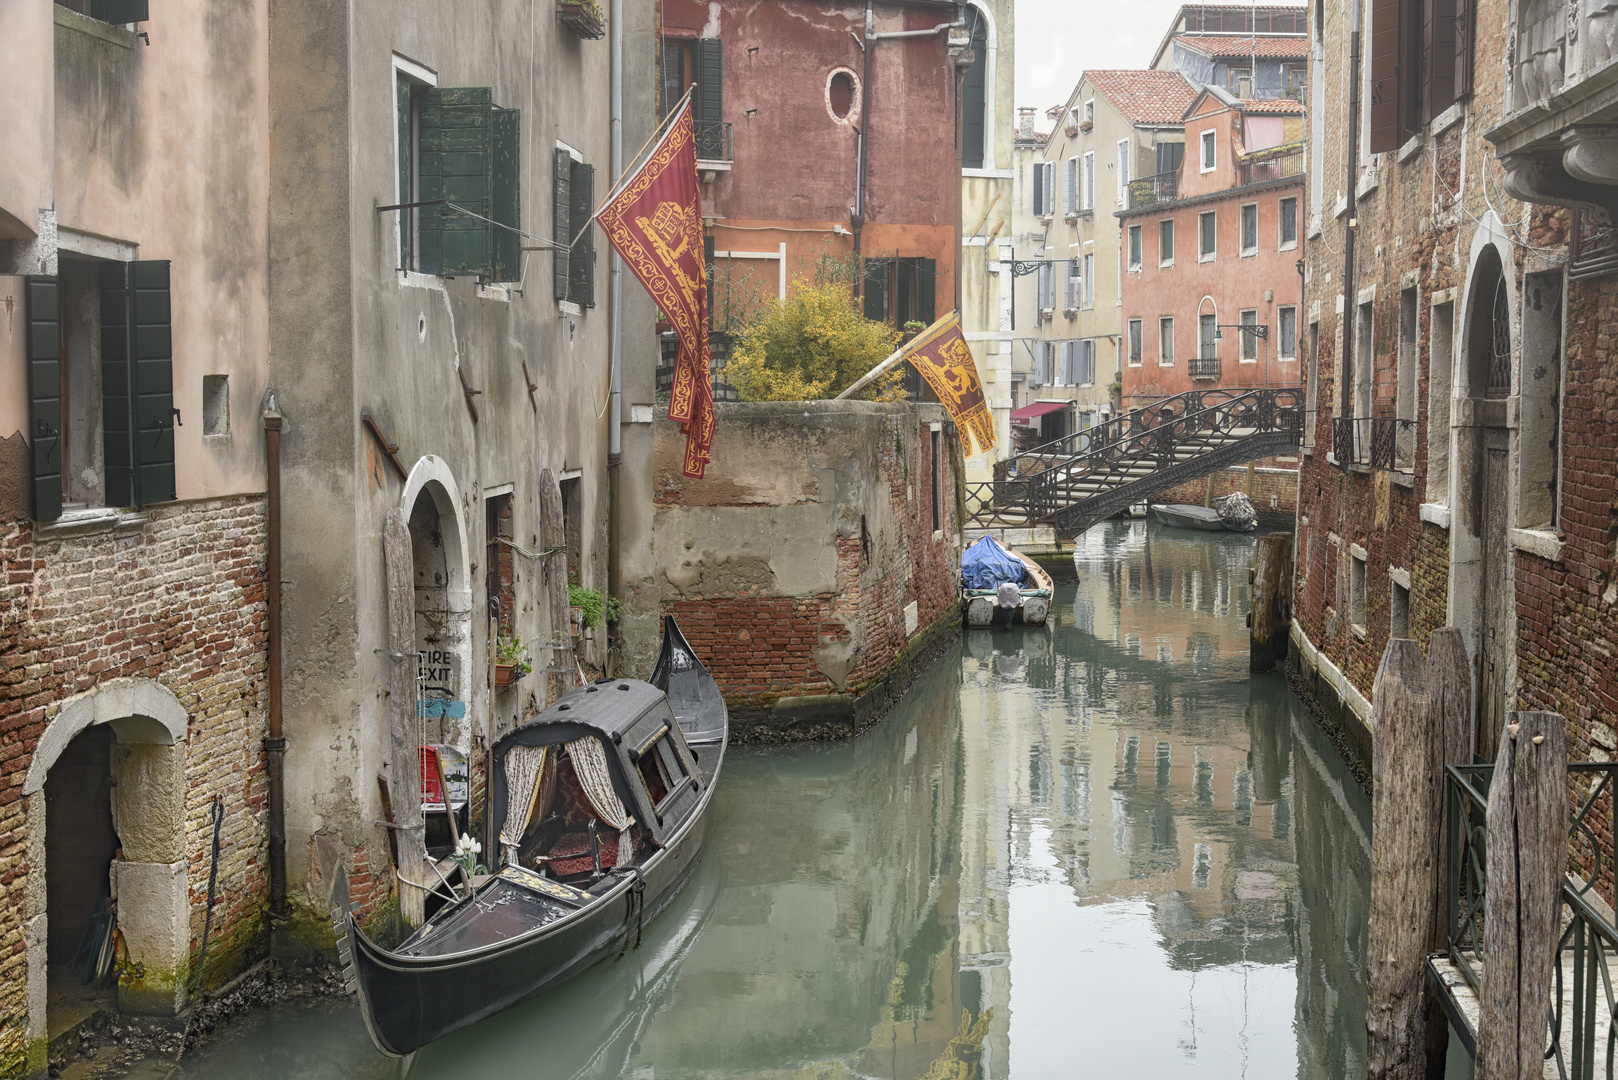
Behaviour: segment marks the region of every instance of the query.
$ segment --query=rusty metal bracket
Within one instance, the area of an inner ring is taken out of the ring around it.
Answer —
[[[523,360],[522,365],[529,398],[534,411],[537,413],[537,400],[534,396],[539,386],[533,381],[525,360]]]
[[[398,473],[401,479],[407,479],[408,472],[397,455],[399,449],[398,445],[387,439],[367,409],[362,412],[362,421],[369,432],[375,439],[389,461]]]
[[[457,367],[457,374],[470,412],[474,422],[479,422],[479,413],[472,398],[483,393],[480,389],[472,388],[468,383],[463,369]]]

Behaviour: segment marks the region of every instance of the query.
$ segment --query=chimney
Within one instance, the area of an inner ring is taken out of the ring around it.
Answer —
[[[1035,109],[1031,107],[1019,107],[1018,111],[1018,137],[1025,139],[1030,139],[1034,137]]]

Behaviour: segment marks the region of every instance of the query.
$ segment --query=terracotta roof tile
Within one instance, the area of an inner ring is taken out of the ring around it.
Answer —
[[[1286,98],[1278,99],[1244,99],[1240,101],[1239,107],[1243,113],[1293,115],[1304,115],[1305,107],[1302,102]]]
[[[1174,39],[1178,44],[1209,57],[1221,58],[1250,56],[1254,54],[1271,59],[1308,59],[1308,42],[1306,36],[1230,35],[1176,35]]]
[[[1132,123],[1155,124],[1179,123],[1196,95],[1196,90],[1178,71],[1146,70],[1109,70],[1085,72],[1085,78],[1102,94]]]

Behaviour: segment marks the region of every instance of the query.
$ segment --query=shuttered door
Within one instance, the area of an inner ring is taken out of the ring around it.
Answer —
[[[864,300],[864,313],[866,318],[882,322],[887,321],[887,264],[878,260],[868,260],[865,269]]]
[[[34,519],[40,521],[53,521],[60,517],[62,500],[62,436],[59,285],[56,277],[31,277],[26,280],[28,388],[30,402],[28,422]]]
[[[132,341],[129,263],[103,263],[100,267],[100,294],[103,454],[104,499],[108,506],[131,506],[136,503],[135,464]]]
[[[507,228],[492,227],[493,255],[492,281],[516,282],[521,276],[521,237],[516,230],[521,228],[520,147],[520,115],[518,110],[495,108],[492,112],[492,200],[494,220]]]
[[[968,20],[975,59],[963,78],[961,86],[962,129],[961,164],[963,168],[983,168],[986,156],[985,144],[986,62],[986,34],[981,14],[976,8],[967,7]]]
[[[572,239],[571,222],[571,183],[572,159],[568,151],[556,148],[553,157],[553,220],[551,236],[554,242],[560,246],[553,251],[553,297],[558,300],[566,300],[568,293],[570,266],[570,250],[567,246]]]
[[[485,219],[493,216],[492,94],[489,88],[425,88],[418,120],[420,145],[419,192],[421,201],[444,199]],[[476,275],[487,280],[492,277],[492,226],[486,221],[446,206],[422,207],[419,219],[421,270],[446,276]]]
[[[716,38],[704,38],[696,41],[696,89],[695,93],[696,153],[699,159],[717,160],[723,158],[723,86],[722,41]]]
[[[136,506],[176,499],[174,425],[178,417],[173,402],[170,264],[166,261],[139,261],[130,264],[134,390],[135,394],[134,433],[136,480]]]
[[[1370,136],[1368,151],[1374,153],[1394,151],[1401,141],[1401,59],[1405,6],[1402,0],[1372,0],[1370,57],[1371,61],[1371,80],[1369,100]]]
[[[593,205],[593,166],[575,162],[572,169],[570,227],[573,232],[581,232],[573,246],[569,274],[569,299],[583,307],[595,307],[594,267],[594,226],[591,220]]]

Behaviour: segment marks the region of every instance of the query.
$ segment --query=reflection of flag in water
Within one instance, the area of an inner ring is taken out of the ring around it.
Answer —
[[[639,171],[629,178],[595,216],[607,237],[674,327],[679,346],[667,417],[679,423],[687,438],[683,471],[686,476],[701,477],[709,457],[715,427],[710,370],[709,320],[700,205],[697,184],[694,126],[689,99],[681,107]]]
[[[923,377],[944,405],[959,428],[969,433],[980,453],[996,445],[992,417],[988,409],[972,355],[961,331],[958,314],[952,312],[924,331],[908,345],[904,357]]]

